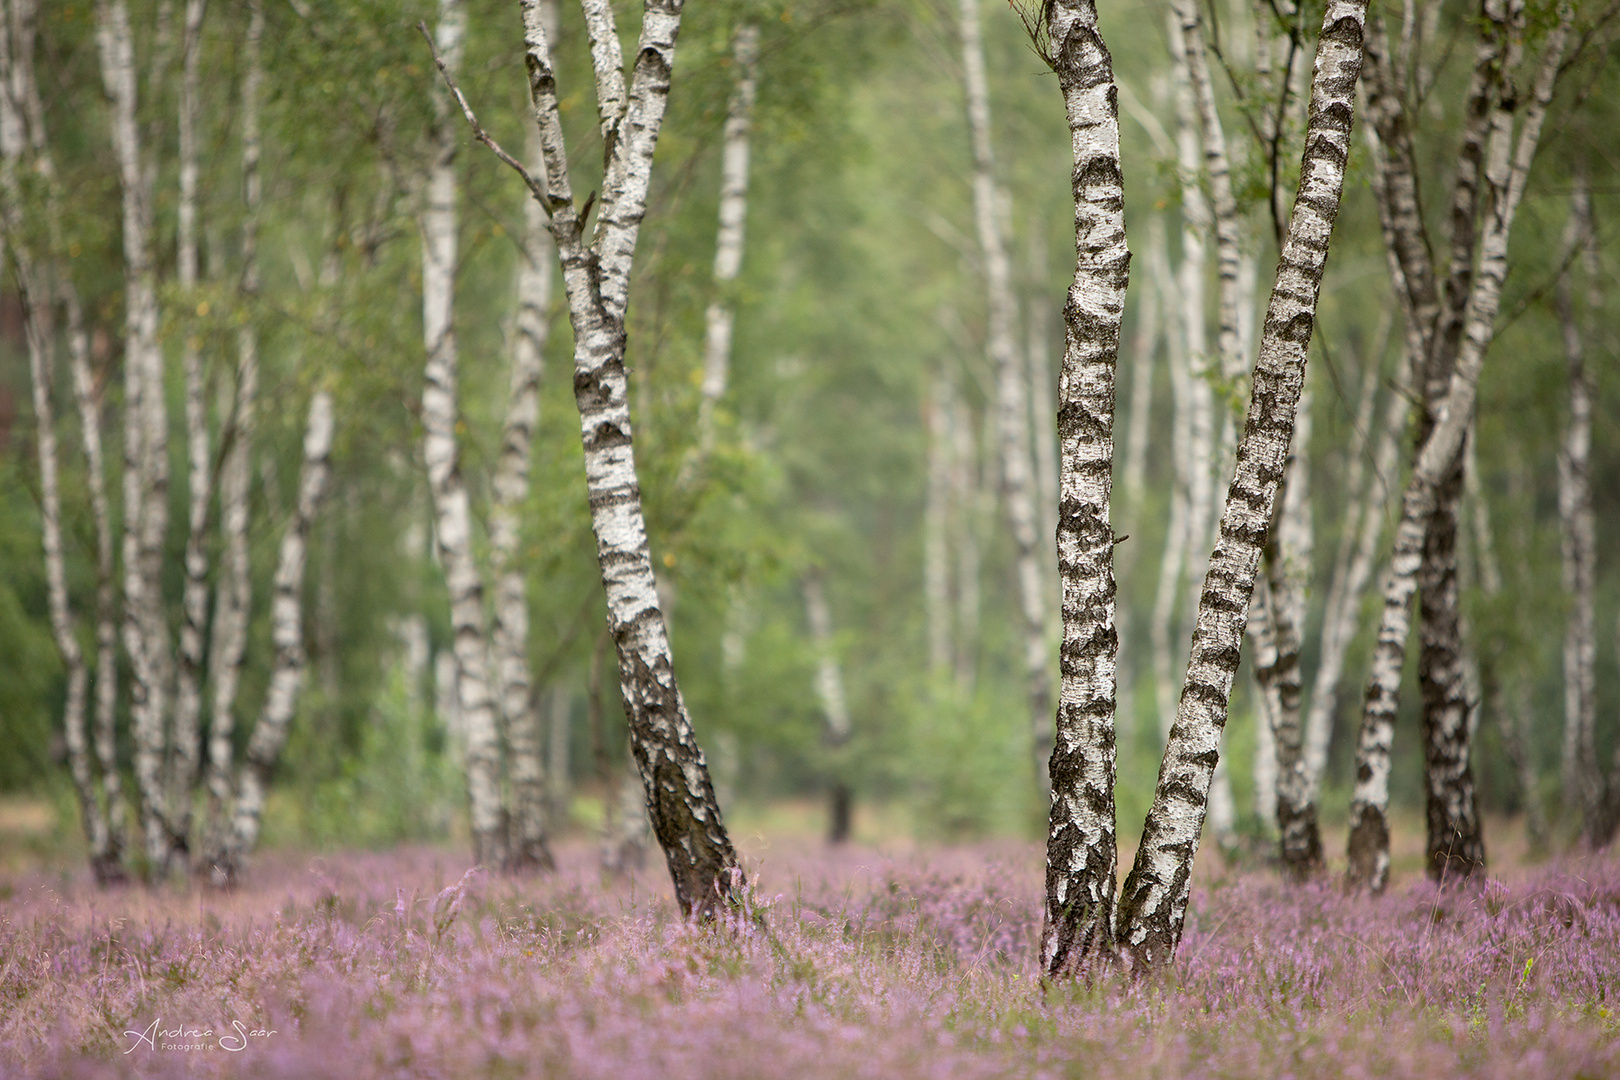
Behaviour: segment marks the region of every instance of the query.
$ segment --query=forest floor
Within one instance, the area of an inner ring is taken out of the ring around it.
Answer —
[[[84,872],[51,859],[0,861],[0,1076],[504,1077],[589,1078],[920,1077],[1585,1077],[1620,1077],[1620,856],[1567,856],[1536,865],[1513,850],[1512,829],[1496,828],[1499,874],[1481,888],[1439,893],[1416,873],[1409,826],[1395,886],[1381,899],[1344,898],[1332,880],[1291,889],[1258,860],[1232,867],[1201,857],[1185,937],[1173,973],[1155,983],[1044,987],[1036,977],[1042,851],[1030,841],[825,847],[814,834],[811,808],[786,806],[735,823],[762,923],[699,930],[679,922],[657,857],[638,875],[604,880],[587,839],[563,842],[557,873],[513,880],[469,871],[467,855],[449,847],[407,847],[388,852],[264,852],[245,887],[227,896],[184,887],[96,892]],[[10,803],[0,807],[0,828],[40,827]]]

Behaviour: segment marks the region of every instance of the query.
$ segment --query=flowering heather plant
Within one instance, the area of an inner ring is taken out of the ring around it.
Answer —
[[[1564,863],[1511,883],[1446,893],[1418,883],[1377,900],[1343,896],[1329,883],[1293,889],[1260,870],[1200,878],[1178,962],[1159,982],[1043,985],[1036,977],[1040,895],[1038,850],[1004,845],[892,859],[863,851],[771,853],[723,926],[682,923],[659,875],[604,884],[587,849],[562,850],[557,874],[513,880],[452,867],[443,853],[421,850],[310,861],[269,853],[237,894],[98,892],[87,882],[16,878],[0,908],[0,1076],[491,1077],[1088,1077],[1610,1077],[1620,1075],[1620,862],[1611,857]]]

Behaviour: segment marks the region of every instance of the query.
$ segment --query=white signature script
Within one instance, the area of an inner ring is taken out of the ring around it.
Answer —
[[[278,1033],[275,1029],[251,1028],[239,1021],[232,1021],[230,1030],[217,1035],[211,1027],[200,1028],[183,1025],[163,1029],[161,1018],[156,1018],[144,1031],[126,1030],[123,1034],[133,1040],[123,1053],[128,1054],[143,1044],[150,1050],[202,1051],[217,1048],[230,1052],[241,1052],[250,1045],[250,1040],[269,1037]]]

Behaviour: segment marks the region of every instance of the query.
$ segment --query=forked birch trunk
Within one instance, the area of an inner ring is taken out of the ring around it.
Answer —
[[[1210,567],[1205,579],[1185,684],[1136,859],[1121,896],[1118,938],[1133,970],[1141,972],[1170,964],[1183,930],[1192,866],[1198,847],[1252,593],[1291,442],[1327,252],[1342,193],[1364,34],[1366,3],[1337,0],[1327,5],[1315,62],[1299,187],[1263,327],[1246,421]]]
[[[960,15],[967,108],[974,159],[974,205],[978,236],[985,267],[988,305],[987,355],[996,376],[996,429],[1003,501],[1016,551],[1017,588],[1022,617],[1023,662],[1034,769],[1043,797],[1050,797],[1047,763],[1052,751],[1051,692],[1048,670],[1047,619],[1043,580],[1037,549],[1037,525],[1025,367],[1015,337],[1018,313],[997,202],[987,80],[979,25],[978,0],[960,0]]]
[[[271,634],[275,652],[265,701],[251,736],[236,785],[229,846],[211,866],[211,882],[228,887],[238,881],[259,834],[269,776],[287,739],[305,677],[306,657],[303,641],[302,593],[310,530],[331,478],[331,449],[335,425],[332,393],[321,388],[311,398],[305,434],[296,506],[281,539],[271,601]]]
[[[1461,346],[1447,393],[1433,413],[1435,419],[1402,497],[1402,512],[1385,581],[1383,611],[1367,688],[1357,757],[1357,781],[1352,801],[1348,885],[1378,892],[1387,885],[1389,866],[1388,798],[1389,754],[1410,619],[1409,603],[1417,589],[1429,519],[1440,499],[1439,488],[1459,454],[1472,419],[1478,375],[1493,333],[1505,274],[1508,238],[1553,91],[1572,16],[1566,6],[1550,34],[1515,146],[1512,111],[1499,106],[1493,118],[1483,177],[1493,193],[1485,216],[1478,267],[1471,281]],[[1438,877],[1467,877],[1484,866],[1484,851],[1474,810],[1466,750],[1466,714],[1460,732],[1439,733],[1454,745],[1460,735],[1464,752],[1437,764],[1429,742],[1431,848],[1429,870]],[[1437,809],[1451,835],[1434,845]],[[1449,805],[1434,806],[1437,785],[1450,796]],[[1510,93],[1502,104],[1515,103]]]
[[[712,450],[714,439],[714,410],[728,387],[735,313],[730,292],[739,273],[743,250],[749,178],[750,134],[756,90],[759,29],[754,25],[743,25],[734,33],[732,58],[737,77],[730,97],[724,130],[718,236],[713,273],[716,296],[706,309],[706,335],[699,419],[699,453],[705,457]]]
[[[187,335],[180,346],[184,381],[189,504],[184,565],[184,582],[168,793],[175,859],[184,860],[190,850],[193,789],[198,773],[204,654],[209,589],[206,527],[212,495],[212,467],[202,359],[196,337]],[[199,169],[197,128],[200,110],[201,32],[206,0],[186,0],[182,48],[182,74],[179,113],[179,190],[177,257],[177,280],[183,303],[193,304],[198,280],[197,208]]]
[[[1569,271],[1559,278],[1555,303],[1561,326],[1567,369],[1569,411],[1558,457],[1558,501],[1560,516],[1563,585],[1571,603],[1563,643],[1564,716],[1561,773],[1568,803],[1580,813],[1586,840],[1597,841],[1605,781],[1598,764],[1595,737],[1596,688],[1595,673],[1596,658],[1594,592],[1596,558],[1595,525],[1590,474],[1592,395],[1586,371],[1585,348],[1577,313]],[[1592,232],[1590,197],[1584,169],[1576,173],[1564,246],[1569,255],[1595,242]],[[1588,283],[1596,298],[1598,286],[1594,273]]]
[[[851,733],[851,720],[847,704],[841,667],[834,647],[831,615],[819,573],[813,571],[805,576],[801,584],[812,641],[817,655],[816,693],[822,707],[824,722],[823,741],[835,756],[848,743]],[[828,841],[835,845],[848,840],[851,826],[851,794],[846,780],[839,774],[830,779]]]
[[[531,700],[531,678],[528,656],[529,615],[525,571],[515,559],[521,535],[521,512],[529,497],[532,445],[539,414],[539,390],[549,329],[548,315],[554,254],[543,209],[534,199],[525,200],[525,226],[518,265],[516,314],[508,403],[499,458],[492,485],[494,497],[489,513],[491,574],[495,584],[491,647],[501,718],[505,735],[511,804],[507,820],[507,858],[512,869],[551,868],[554,864],[549,848],[547,776],[543,765],[539,716]],[[528,156],[531,168],[542,167],[538,133],[531,130]]]
[[[1117,855],[1114,798],[1117,634],[1115,628],[1114,533],[1110,524],[1116,368],[1129,272],[1115,87],[1110,53],[1100,33],[1094,0],[1051,0],[1030,29],[1039,52],[1058,75],[1071,137],[1076,267],[1064,308],[1066,335],[1059,390],[1060,499],[1058,541],[1063,623],[1055,746],[1050,761],[1051,794],[1040,968],[1049,977],[1087,977],[1112,957]]]
[[[208,660],[212,684],[208,743],[209,835],[205,840],[205,861],[213,865],[230,846],[234,764],[235,709],[245,657],[252,596],[248,533],[252,448],[256,425],[258,369],[257,334],[251,317],[238,329],[236,382],[229,424],[229,444],[220,469],[221,574],[216,596]],[[243,61],[245,65],[241,109],[244,216],[242,228],[242,274],[239,289],[240,301],[251,309],[257,298],[260,284],[257,250],[259,216],[261,208],[259,94],[263,76],[261,53],[264,19],[262,0],[250,0]]]
[[[143,160],[137,110],[133,33],[125,0],[102,0],[98,8],[98,47],[103,78],[112,107],[111,133],[120,176],[125,284],[124,610],[123,635],[132,670],[130,710],[135,747],[135,776],[140,798],[143,841],[152,876],[162,879],[168,872],[171,852],[163,773],[166,746],[168,635],[161,594],[162,541],[167,525],[167,416],[163,387],[163,357],[159,342],[156,273],[150,249],[152,177]]]
[[[470,824],[476,860],[500,868],[507,864],[506,823],[501,796],[501,764],[496,702],[492,693],[483,583],[474,558],[470,497],[461,473],[456,424],[459,415],[457,346],[454,328],[454,287],[458,247],[456,149],[450,100],[443,91],[435,92],[436,114],[422,223],[423,243],[422,274],[423,328],[427,360],[422,400],[423,454],[434,505],[437,547],[449,595],[459,712],[463,724]],[[452,78],[459,67],[465,31],[465,14],[460,0],[439,0],[436,47]]]
[[[545,166],[544,184],[520,168],[535,198],[544,200],[561,262],[575,344],[575,390],[585,454],[587,489],[605,590],[609,627],[619,653],[621,690],[648,811],[668,865],[683,916],[711,919],[727,905],[742,877],[677,682],[651,560],[634,461],[625,364],[625,312],[636,237],[645,212],[653,155],[668,98],[682,0],[648,0],[628,87],[612,11],[606,0],[588,0],[586,11],[605,154],[604,178],[596,225],[587,243],[584,214],[574,205],[556,87],[541,0],[522,0],[526,67]],[[457,90],[456,97],[478,137],[496,149]],[[518,164],[504,150],[496,150],[505,163]],[[441,71],[454,88],[449,68],[440,60]]]

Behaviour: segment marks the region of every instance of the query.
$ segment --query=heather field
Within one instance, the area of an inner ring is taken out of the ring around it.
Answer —
[[[883,852],[857,846],[830,851],[806,839],[756,837],[747,845],[759,921],[699,930],[677,920],[662,867],[605,883],[587,845],[564,846],[558,873],[512,881],[467,870],[465,858],[449,848],[316,856],[268,851],[245,888],[227,897],[199,891],[97,893],[82,873],[11,869],[0,891],[0,1076],[500,1077],[1088,1077],[1615,1077],[1620,1071],[1620,860],[1611,855],[1515,869],[1479,890],[1441,893],[1409,873],[1381,900],[1347,899],[1329,884],[1290,890],[1268,868],[1214,869],[1202,858],[1188,931],[1171,979],[1149,985],[1044,988],[1036,977],[1041,849],[1021,842]]]

